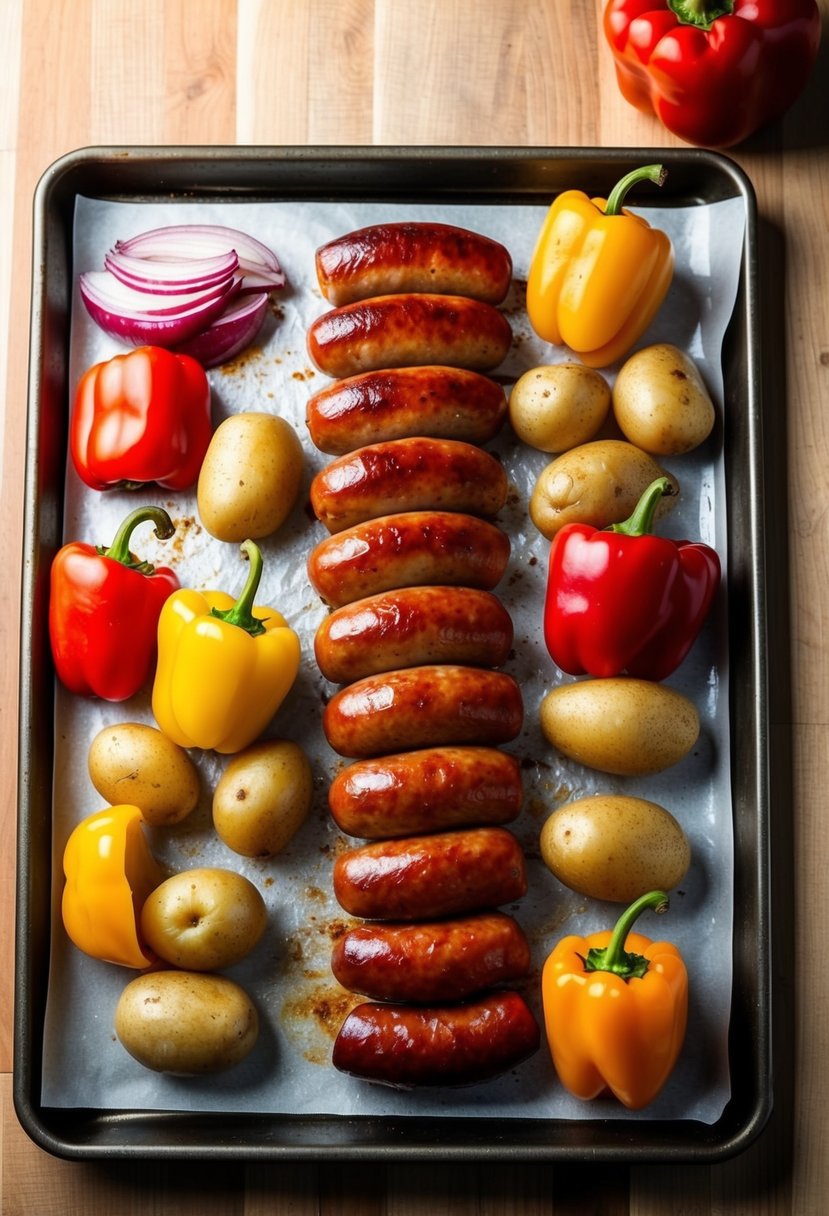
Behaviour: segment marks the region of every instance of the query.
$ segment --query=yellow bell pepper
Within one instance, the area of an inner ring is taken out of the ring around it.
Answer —
[[[280,613],[269,607],[252,606],[262,573],[262,556],[257,546],[248,539],[242,546],[251,563],[244,591],[236,602],[224,592],[181,589],[165,600],[158,627],[158,660],[152,695],[152,711],[161,730],[181,747],[208,749],[230,754],[242,750],[263,732],[295,681],[300,661],[300,640]]]
[[[97,959],[141,970],[156,961],[140,940],[138,926],[141,909],[146,898],[163,880],[164,874],[150,851],[142,829],[143,819],[139,807],[124,804],[106,808],[87,817],[74,828],[64,849],[63,866],[66,879],[62,899],[62,918],[68,936],[79,949]]]
[[[648,165],[627,175],[618,183],[607,200],[589,197],[582,191],[572,190],[560,194],[548,211],[532,257],[527,286],[527,310],[532,328],[544,340],[571,348],[588,367],[605,367],[624,356],[650,324],[661,305],[672,281],[674,261],[672,244],[667,234],[621,208],[625,195],[636,182],[647,179],[662,185],[666,173],[660,165]]]

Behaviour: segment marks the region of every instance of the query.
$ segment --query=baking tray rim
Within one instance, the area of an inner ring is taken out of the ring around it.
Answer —
[[[304,1143],[288,1134],[280,1144],[268,1133],[239,1142],[248,1118],[197,1112],[54,1111],[39,1104],[40,1060],[31,978],[33,916],[38,911],[32,886],[32,845],[38,792],[43,821],[43,773],[37,779],[32,766],[37,688],[51,679],[49,656],[21,643],[13,1095],[18,1121],[40,1147],[61,1158],[222,1156],[240,1160],[464,1158],[493,1161],[589,1160],[719,1162],[746,1149],[759,1136],[772,1110],[768,674],[766,663],[762,397],[756,319],[758,315],[757,214],[753,186],[738,165],[723,154],[700,149],[589,148],[591,147],[169,146],[88,147],[61,156],[42,175],[35,193],[21,617],[21,639],[33,636],[31,624],[44,616],[43,518],[60,514],[60,506],[42,501],[41,402],[48,375],[61,377],[45,333],[55,319],[49,314],[49,259],[62,232],[71,285],[71,215],[60,211],[68,199],[85,192],[97,197],[137,197],[133,179],[151,167],[156,175],[162,165],[170,180],[153,180],[145,196],[183,199],[209,196],[243,166],[243,182],[232,197],[338,197],[339,177],[350,178],[355,197],[395,198],[403,169],[415,174],[421,198],[543,198],[562,188],[555,175],[568,166],[568,177],[583,183],[585,174],[607,181],[636,165],[660,159],[674,176],[709,174],[728,197],[741,196],[747,216],[738,306],[731,326],[743,327],[747,407],[743,440],[750,456],[750,488],[744,520],[753,559],[742,592],[752,607],[747,642],[754,749],[747,759],[757,834],[748,887],[754,901],[758,952],[755,1035],[750,1050],[755,1092],[738,1112],[733,1097],[718,1123],[591,1120],[565,1124],[571,1135],[527,1144],[528,1130],[555,1127],[557,1120],[507,1119],[501,1126],[513,1134],[478,1144],[472,1131],[493,1121],[458,1117],[379,1120],[377,1117],[258,1116],[256,1122],[355,1133],[341,1143]],[[189,1123],[200,1130],[192,1145],[187,1136],[162,1140],[147,1135],[145,1124],[179,1133]],[[422,183],[425,161],[437,174],[463,172],[458,180],[428,189]],[[370,1134],[381,1122],[385,1137],[376,1143]],[[468,1132],[451,1143],[448,1131]],[[397,171],[384,186],[378,176]],[[415,1142],[414,1131],[425,1131],[424,1142]],[[229,1136],[215,1134],[230,1121]],[[569,166],[577,166],[582,176],[574,179]]]

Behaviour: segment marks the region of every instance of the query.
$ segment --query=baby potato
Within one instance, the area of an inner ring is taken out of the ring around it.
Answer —
[[[642,349],[629,358],[619,371],[612,393],[613,412],[620,428],[630,442],[653,454],[667,456],[683,454],[700,445],[711,433],[715,420],[715,410],[698,368],[690,357],[672,344],[659,344]]]
[[[540,844],[542,860],[559,881],[576,892],[600,900],[629,903],[652,889],[670,890],[678,885],[687,871],[691,860],[690,846],[680,824],[666,809],[653,802],[625,795],[599,794],[571,802],[553,812],[542,828]]]
[[[238,985],[227,978],[183,971],[160,971],[135,978],[122,992],[115,1011],[116,1035],[128,1053],[146,1068],[159,1072],[191,1076],[217,1073],[235,1067],[251,1052],[258,1038],[259,1020],[256,1009],[247,993]]]
[[[676,690],[656,682],[632,678],[587,679],[555,687],[543,698],[540,709],[541,730],[548,742],[562,754],[590,768],[618,775],[641,775],[660,772],[679,762],[697,742],[700,729],[699,717],[693,702]]]
[[[199,868],[177,873],[160,884],[143,903],[140,921],[143,940],[158,957],[176,967],[198,972],[216,970],[231,966],[246,956],[262,937],[267,924],[267,911],[261,893],[247,878],[233,871],[220,868]]]
[[[608,414],[611,397],[609,385],[599,372],[580,363],[567,362],[556,365],[539,366],[524,373],[515,384],[509,397],[509,418],[515,433],[524,443],[544,452],[562,452],[587,442],[598,432]]]
[[[599,440],[578,446],[559,456],[542,470],[531,495],[529,512],[535,527],[550,541],[562,527],[571,523],[583,523],[599,528],[623,521],[630,516],[644,491],[657,478],[664,476],[672,483],[673,495],[663,497],[657,508],[656,519],[670,510],[679,491],[677,480],[660,467],[652,457],[633,444],[620,440]]]
[[[301,443],[294,429],[281,417],[261,412],[245,412],[229,417],[221,423],[214,433],[200,471],[197,488],[198,511],[203,525],[211,535],[223,541],[240,542],[248,538],[256,540],[271,535],[282,525],[296,502],[302,482],[304,463]]]
[[[153,826],[166,826],[180,822],[195,808],[199,795],[199,780],[198,771],[186,751],[156,728],[145,724],[128,722],[102,729],[93,740],[88,753],[88,769],[90,778],[97,791],[112,805],[128,803],[139,807],[146,822]]]
[[[310,810],[313,792],[311,765],[298,744],[284,740],[272,740],[253,744],[230,762],[215,789],[213,800],[213,820],[217,833],[229,848],[241,855],[251,857],[268,857],[279,853],[301,827]]]

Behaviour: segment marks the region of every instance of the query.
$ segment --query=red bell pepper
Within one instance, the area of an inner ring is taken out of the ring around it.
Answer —
[[[138,691],[152,674],[156,656],[158,618],[165,600],[180,587],[174,571],[144,562],[129,551],[131,533],[141,522],[152,521],[159,539],[168,539],[175,531],[169,516],[162,508],[148,506],[133,511],[120,526],[109,548],[72,541],[60,549],[52,563],[49,620],[50,641],[57,675],[69,691],[81,695],[94,695],[110,701],[123,701]]]
[[[551,547],[544,624],[545,641],[552,659],[564,672],[602,677],[626,675],[658,681],[672,673],[686,657],[704,622],[720,581],[720,563],[716,551],[701,542],[675,541],[650,534],[654,511],[662,496],[672,491],[668,478],[658,478],[646,489],[630,519],[602,531],[585,524],[570,524],[558,531]]]
[[[715,147],[734,146],[783,114],[802,92],[817,57],[822,22],[816,0],[673,0],[609,0],[604,13],[604,32],[614,56],[618,84],[624,97],[640,111],[655,114],[669,131],[691,144]]]
[[[134,488],[151,482],[176,491],[194,486],[212,435],[209,384],[203,367],[193,358],[153,346],[144,346],[88,368],[78,384],[70,428],[70,453],[80,478],[93,489]]]

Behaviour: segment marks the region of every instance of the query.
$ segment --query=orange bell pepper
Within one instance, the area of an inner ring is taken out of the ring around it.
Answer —
[[[577,190],[563,192],[551,205],[539,236],[531,262],[527,286],[527,307],[530,323],[539,337],[555,345],[567,345],[587,366],[604,367],[623,357],[647,328],[660,308],[673,278],[674,252],[669,236],[621,207],[627,193],[638,181],[649,180],[661,186],[666,175],[661,165],[649,165],[631,172],[617,184],[608,199],[592,198]]]
[[[137,806],[122,804],[101,810],[88,816],[73,829],[64,850],[63,865],[66,881],[62,898],[62,917],[68,936],[81,951],[101,960],[141,970],[150,966],[155,960],[139,938],[138,924],[141,909],[147,897],[164,878],[164,874],[150,850],[143,832],[143,818]]]
[[[655,942],[629,930],[638,916],[647,908],[663,913],[668,907],[668,897],[656,890],[640,897],[620,917],[614,929],[584,937],[570,935],[559,942],[548,958],[542,971],[542,993],[546,1033],[554,1065],[562,1084],[579,1099],[590,1100],[609,1090],[627,1107],[637,1111],[654,1099],[671,1074],[683,1046],[687,1020],[688,988],[687,970],[677,948],[667,942]]]

